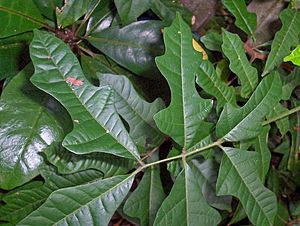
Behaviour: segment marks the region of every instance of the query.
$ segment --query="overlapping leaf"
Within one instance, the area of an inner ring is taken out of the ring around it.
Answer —
[[[135,142],[142,147],[147,149],[156,147],[164,140],[162,135],[155,125],[153,118],[154,114],[163,109],[164,105],[161,99],[157,99],[152,103],[147,102],[141,98],[134,88],[130,81],[125,76],[109,74],[98,74],[99,76],[101,86],[106,85],[110,85],[114,89],[115,93],[115,105],[118,112],[125,119],[129,125],[130,129],[130,135]]]
[[[183,147],[188,149],[194,145],[209,134],[210,125],[204,121],[211,110],[212,106],[212,101],[202,99],[197,93],[195,85],[195,77],[198,70],[198,64],[201,54],[195,51],[192,46],[192,36],[189,26],[184,22],[179,14],[177,14],[176,18],[170,27],[164,29],[164,38],[166,46],[166,51],[164,55],[156,58],[157,66],[167,80],[171,90],[171,102],[168,108],[161,111],[154,116],[154,120],[161,131],[170,136]]]
[[[239,77],[241,84],[241,96],[246,98],[249,97],[256,87],[258,82],[258,76],[256,68],[252,67],[250,64],[244,51],[243,44],[241,40],[238,35],[230,33],[223,29],[223,41],[222,48],[224,53],[230,62],[229,66],[232,72],[233,72]]]
[[[299,28],[300,24],[300,12],[295,10],[290,9],[286,9],[281,12],[280,17],[282,24],[281,29],[277,32],[271,46],[271,51],[268,57],[262,76],[264,76],[272,71],[273,69],[281,64],[284,57],[289,54],[291,47],[299,44],[299,39],[298,39],[300,32]]]
[[[256,14],[248,12],[247,9],[245,2],[246,1],[234,0],[222,0],[223,3],[230,12],[234,15],[235,19],[236,19],[235,24],[247,34],[249,35],[253,35],[253,33],[256,27]]]
[[[0,0],[0,20],[3,25],[0,32],[0,38],[2,38],[33,30],[34,28],[38,28],[44,26],[44,20],[36,6],[32,0],[20,0],[16,1],[8,0]]]
[[[56,17],[55,11],[56,9],[56,7],[62,7],[62,1],[60,0],[33,0],[37,7],[43,15],[53,21],[55,21]]]
[[[1,97],[0,106],[0,169],[0,187],[4,189],[11,189],[27,182],[39,174],[38,171],[43,163],[43,159],[40,154],[43,150],[56,148],[52,144],[63,141],[64,133],[62,126],[56,119],[53,113],[48,109],[47,105],[57,106],[57,110],[62,110],[56,103],[50,100],[48,96],[37,89],[28,81],[33,72],[32,64],[23,70],[15,77],[10,82],[3,92]],[[65,112],[60,112],[62,120]]]
[[[258,157],[256,153],[232,148],[223,148],[224,154],[219,172],[217,183],[217,191],[218,195],[232,195],[239,198],[251,222],[255,225],[273,225],[277,210],[277,200],[275,194],[263,186],[257,172],[258,164],[257,166]]]
[[[300,45],[298,45],[291,53],[291,54],[285,57],[284,60],[285,62],[290,61],[294,64],[298,66],[300,66]]]
[[[196,174],[193,169],[187,163],[182,171],[179,175],[178,175],[170,193],[163,203],[161,207],[158,211],[154,224],[156,226],[179,225],[185,225],[190,226],[194,225],[201,226],[215,226],[220,222],[221,218],[218,212],[213,208],[208,205],[202,194],[202,184],[200,184]]]
[[[264,118],[280,100],[282,92],[281,83],[278,73],[272,73],[260,82],[260,83],[248,101],[243,107],[239,108],[234,107],[230,104],[226,104],[222,112],[216,127],[217,136],[224,139],[228,141],[238,141],[247,139],[252,138],[256,136],[260,133],[261,128],[261,124]]]
[[[31,80],[36,86],[58,99],[69,112],[74,122],[74,130],[65,137],[63,144],[68,150],[78,154],[85,154],[93,152],[104,152],[127,158],[134,158],[139,159],[137,148],[129,136],[114,106],[114,95],[111,87],[102,87],[100,88],[92,86],[85,78],[82,72],[78,61],[67,45],[57,38],[47,32],[35,31],[35,35],[30,47],[31,53],[31,57],[35,67],[35,73]]]
[[[282,81],[282,92],[283,92],[282,96],[282,100],[289,100],[292,94],[292,93],[297,86],[300,85],[300,69],[299,67],[295,67],[293,71],[287,76],[283,76],[281,77]]]
[[[290,127],[290,122],[288,117],[284,117],[284,118],[279,119],[275,121],[276,125],[278,128],[281,135],[283,136],[289,131]],[[267,115],[267,119],[269,120],[279,116],[284,113],[287,113],[288,111],[288,109],[283,106],[279,103],[277,103],[273,108],[271,112]]]

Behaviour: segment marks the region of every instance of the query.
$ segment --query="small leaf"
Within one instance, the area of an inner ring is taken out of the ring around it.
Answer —
[[[249,97],[256,87],[258,82],[258,76],[256,68],[252,67],[250,64],[244,51],[243,44],[241,40],[238,35],[230,33],[223,29],[223,41],[222,48],[224,53],[230,62],[229,66],[232,72],[234,72],[239,78],[241,82],[241,96],[245,98]]]
[[[282,88],[282,92],[283,92],[282,96],[282,100],[289,100],[292,94],[292,93],[297,86],[300,85],[300,69],[299,67],[295,67],[294,69],[289,75],[285,76],[281,76],[282,82],[283,83]]]
[[[253,35],[253,33],[256,27],[256,14],[248,12],[247,9],[245,2],[246,1],[236,0],[222,0],[223,3],[229,11],[233,14],[236,19],[235,23],[237,27],[238,27],[243,30],[246,34],[251,35]]]
[[[68,111],[72,118],[74,126],[73,131],[66,136],[63,142],[63,146],[74,153],[81,154],[85,154],[93,152],[104,152],[127,158],[139,159],[138,152],[114,106],[113,90],[108,86],[99,88],[91,85],[86,79],[83,74],[78,61],[68,46],[59,39],[49,33],[36,30],[34,36],[30,49],[32,61],[35,67],[35,73],[31,80],[33,84],[58,99]]]
[[[20,0],[16,1],[8,0],[0,0],[0,20],[3,25],[0,32],[0,38],[2,38],[15,35],[38,28],[44,26],[44,19],[35,5],[32,0]]]
[[[111,58],[116,62],[127,69],[138,75],[153,79],[157,78],[159,74],[154,61],[154,57],[163,54],[163,45],[161,37],[161,31],[163,24],[158,21],[140,21],[121,28],[117,27],[111,27],[103,31],[92,33],[87,39],[92,45]]]
[[[171,103],[168,108],[161,111],[154,116],[154,120],[161,131],[170,136],[183,147],[188,149],[207,136],[210,132],[210,124],[204,121],[208,115],[212,108],[212,101],[202,99],[196,91],[195,82],[195,78],[198,68],[197,62],[202,58],[201,54],[193,49],[192,44],[192,35],[189,26],[184,22],[178,13],[176,19],[169,28],[164,28],[164,38],[166,47],[166,51],[164,55],[156,58],[156,62],[158,67],[168,82],[171,89]]]
[[[155,218],[156,214],[164,199],[165,195],[162,185],[160,177],[160,171],[158,166],[153,166],[147,169],[146,169],[142,179],[135,191],[130,195],[125,204],[123,209],[125,214],[131,217],[140,218],[140,225],[143,226],[153,225]],[[150,158],[158,161],[158,152]]]
[[[298,66],[300,66],[300,45],[299,45],[291,52],[292,53],[284,58],[284,62],[290,61],[294,64]]]
[[[17,225],[20,226],[39,226],[61,225],[90,224],[102,226],[107,226],[111,218],[118,207],[126,196],[130,188],[134,178],[133,176],[117,176],[106,179],[93,182],[88,184],[71,187],[58,190],[52,193],[43,205],[29,215]]]
[[[281,135],[282,136],[283,136],[289,131],[290,127],[290,122],[288,117],[284,117],[284,118],[279,119],[275,121],[276,125],[278,128]],[[267,119],[269,120],[278,116],[284,113],[288,112],[288,109],[282,106],[282,104],[278,103],[273,107],[273,108],[271,112],[267,115]]]
[[[252,138],[256,136],[260,133],[261,128],[261,124],[264,118],[280,100],[282,91],[280,79],[278,73],[273,73],[261,81],[257,88],[248,101],[243,107],[239,108],[234,107],[230,104],[226,104],[222,112],[216,127],[217,136],[224,139],[228,141],[238,141]]]
[[[299,44],[299,40],[298,39],[300,32],[299,28],[300,24],[300,12],[290,9],[286,9],[281,12],[280,17],[282,24],[283,24],[280,30],[276,34],[271,47],[271,51],[268,57],[262,76],[264,76],[272,71],[273,69],[281,64],[284,57],[290,52],[290,48]]]
[[[220,34],[213,32],[209,33],[207,33],[203,36],[201,37],[201,41],[205,46],[208,49],[213,51],[217,51],[222,52],[221,45],[222,47],[222,36]]]
[[[275,194],[263,186],[263,185],[258,176],[257,168],[259,167],[257,163],[258,157],[256,153],[232,148],[223,148],[224,153],[217,182],[217,189],[218,195],[232,195],[239,198],[251,222],[255,225],[273,225],[277,210],[277,202]]]
[[[56,13],[57,21],[58,26],[63,28],[68,26],[74,23],[75,22],[82,16],[86,13],[90,4],[92,0],[67,0],[69,1],[65,1],[65,3],[63,7],[59,9],[59,8],[56,9]]]
[[[184,170],[178,175],[170,193],[163,203],[161,207],[158,211],[157,216],[154,223],[154,226],[184,225],[211,226],[215,226],[221,221],[221,217],[219,213],[213,208],[208,205],[202,194],[201,189],[202,184],[200,184],[194,171],[189,165],[190,164],[185,164]]]

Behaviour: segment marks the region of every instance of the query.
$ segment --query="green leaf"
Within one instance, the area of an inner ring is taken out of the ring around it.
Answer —
[[[56,19],[56,15],[55,13],[56,7],[62,7],[62,1],[60,0],[33,0],[33,1],[36,5],[39,10],[42,14],[43,15],[48,18],[52,21],[55,21]]]
[[[161,99],[157,99],[152,103],[147,102],[140,97],[129,80],[129,79],[124,76],[109,74],[98,74],[99,76],[101,86],[110,85],[114,89],[115,93],[115,106],[118,112],[126,121],[129,125],[130,129],[130,135],[135,142],[137,144],[141,146],[146,149],[150,149],[159,146],[163,142],[164,138],[160,132],[155,125],[153,118],[154,114],[163,109],[164,105],[163,101]]]
[[[29,79],[33,72],[32,65],[28,66],[12,79],[3,92],[1,97],[0,106],[0,172],[0,187],[3,189],[11,189],[27,182],[39,174],[38,170],[43,165],[43,159],[39,153],[45,150],[55,148],[53,144],[62,141],[64,136],[63,129],[55,117],[52,110],[48,106],[58,107],[56,102],[52,100],[46,95],[35,88],[29,81]],[[58,108],[57,110],[62,110]]]
[[[166,47],[165,55],[156,58],[156,62],[159,69],[167,80],[171,90],[171,102],[168,108],[161,111],[154,116],[154,120],[161,131],[170,136],[183,147],[188,149],[208,135],[210,131],[210,124],[204,121],[212,109],[212,101],[202,99],[196,91],[195,82],[195,77],[198,70],[198,61],[203,56],[192,48],[192,35],[189,26],[184,22],[178,13],[176,19],[170,27],[164,29],[164,39]]]
[[[0,0],[0,20],[3,25],[0,34],[0,38],[16,35],[28,31],[30,31],[36,28],[39,28],[45,25],[44,20],[36,6],[31,0],[20,0],[16,1],[8,0]]]
[[[53,192],[42,206],[28,216],[17,225],[21,226],[30,225],[30,226],[51,225],[78,225],[89,224],[103,226],[107,226],[111,218],[118,207],[126,196],[130,188],[134,178],[133,176],[116,176],[108,179],[100,180],[88,184],[56,190],[58,191]]]
[[[146,0],[142,1],[128,0],[113,0],[116,6],[120,17],[124,25],[129,24],[137,20],[138,17],[148,10],[152,10],[161,20],[165,21],[169,26],[175,18],[176,12],[178,12],[186,17],[186,21],[190,21],[190,13],[187,9],[183,7],[181,1],[177,0],[169,1],[171,0]]]
[[[4,195],[3,200],[6,204],[0,207],[0,220],[7,221],[12,225],[15,225],[29,214],[35,210],[45,202],[48,197],[52,192],[61,188],[69,187],[91,182],[92,181],[101,177],[103,173],[93,170],[85,171],[74,174],[64,175],[59,175],[54,169],[49,167],[45,167],[40,171],[45,181],[43,185],[41,181],[34,181],[27,184]]]
[[[234,107],[230,104],[226,104],[222,112],[216,127],[216,132],[218,137],[224,139],[228,141],[238,141],[247,139],[252,138],[256,136],[260,133],[261,128],[261,124],[264,118],[273,108],[279,101],[281,97],[282,90],[281,85],[281,81],[279,77],[278,73],[273,73],[268,76],[262,80],[248,101],[243,107],[239,108]]]
[[[253,33],[256,27],[256,15],[255,13],[251,13],[247,11],[247,7],[246,6],[245,1],[237,0],[222,0],[222,2],[225,6],[234,16],[236,20],[235,21],[235,25],[241,29],[247,34],[249,35],[253,35]]]
[[[282,100],[289,100],[292,94],[292,93],[297,86],[300,85],[300,69],[299,67],[295,67],[293,71],[287,76],[283,76],[281,77],[283,85],[282,86],[282,92],[283,92],[282,96]]]
[[[288,117],[285,117],[281,119],[275,121],[276,125],[278,128],[281,135],[282,136],[283,136],[289,131],[290,127],[290,122]],[[282,114],[287,112],[289,110],[281,105],[283,104],[277,103],[273,108],[271,112],[267,115],[267,119],[269,119],[269,120],[278,116]]]
[[[111,58],[116,62],[127,69],[138,75],[147,77],[153,79],[157,78],[159,74],[154,61],[154,57],[163,54],[163,45],[161,35],[162,23],[158,21],[140,21],[121,28],[117,27],[111,27],[103,31],[92,33],[87,39],[92,45]]]
[[[223,29],[223,41],[222,48],[224,53],[230,62],[229,66],[232,72],[233,72],[239,77],[241,84],[241,96],[245,98],[249,97],[256,87],[258,82],[258,76],[256,68],[252,67],[248,60],[246,55],[244,51],[243,44],[241,40],[238,35],[230,33]]]
[[[232,148],[223,148],[224,153],[219,172],[217,183],[217,189],[218,195],[232,195],[238,198],[241,202],[251,222],[255,225],[273,225],[277,210],[277,202],[275,194],[263,186],[263,185],[259,178],[257,170],[259,166],[257,163],[258,159],[258,155],[256,153]]]
[[[66,174],[82,171],[89,169],[94,169],[98,170],[102,172],[105,178],[117,175],[124,174],[128,172],[134,168],[134,161],[103,153],[92,153],[88,154],[80,155],[75,154],[61,147],[62,148],[57,148],[53,150],[45,151],[45,153],[49,162],[57,167],[59,173]]]
[[[198,70],[196,82],[204,89],[204,91],[217,98],[217,109],[221,109],[226,103],[229,103],[236,107],[236,105],[235,89],[232,87],[230,87],[219,78],[214,67],[210,61],[206,60],[202,60],[200,64],[200,66]]]
[[[141,181],[136,189],[129,197],[126,202],[123,208],[125,214],[131,217],[139,218],[141,226],[153,225],[155,218],[156,214],[164,199],[165,195],[161,182],[160,175],[160,170],[158,166],[152,166],[145,170],[143,177]],[[158,152],[151,157],[152,160],[158,160]]]
[[[166,198],[161,207],[158,211],[154,224],[156,226],[179,225],[184,225],[211,226],[215,226],[221,221],[221,217],[219,213],[213,208],[208,205],[202,194],[201,190],[202,184],[199,183],[197,176],[192,168],[186,162],[184,169],[178,176],[168,197]]]
[[[294,64],[298,66],[300,66],[300,45],[299,45],[291,52],[292,53],[284,58],[284,62],[290,61]]]
[[[73,24],[75,22],[86,13],[92,0],[67,0],[69,1],[65,1],[65,3],[63,7],[59,9],[58,7],[56,10],[56,14],[58,27],[60,28],[62,27],[63,28]]]
[[[103,87],[99,88],[91,85],[86,79],[83,74],[78,61],[68,46],[59,39],[49,33],[36,30],[30,48],[32,61],[35,67],[35,73],[31,80],[34,85],[53,96],[62,103],[71,115],[74,125],[74,130],[66,136],[63,142],[63,146],[74,153],[81,154],[85,154],[93,152],[104,152],[127,158],[134,158],[139,159],[137,148],[129,136],[114,106],[114,95],[113,90],[109,87]]]
[[[300,32],[299,28],[300,24],[300,12],[290,9],[286,9],[281,12],[280,17],[282,24],[283,24],[280,30],[276,34],[271,47],[271,51],[268,57],[262,76],[264,76],[272,71],[274,68],[279,66],[282,62],[284,57],[289,54],[291,47],[299,44],[299,39],[298,39]]]
[[[213,32],[209,33],[207,33],[203,36],[201,37],[201,41],[207,49],[211,50],[212,51],[217,51],[222,52],[221,45],[222,47],[222,36],[220,34]]]

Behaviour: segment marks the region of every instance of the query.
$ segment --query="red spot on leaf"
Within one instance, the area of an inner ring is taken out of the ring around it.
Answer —
[[[72,77],[68,77],[67,79],[66,77],[66,81],[71,84],[75,86],[79,86],[83,85],[83,81],[79,80],[75,79],[77,78]]]

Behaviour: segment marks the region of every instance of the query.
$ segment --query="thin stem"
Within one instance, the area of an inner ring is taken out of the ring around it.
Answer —
[[[153,154],[154,153],[159,150],[159,146],[155,148],[146,154],[141,160],[142,161],[143,161],[149,157],[151,157]]]
[[[78,45],[78,48],[89,55],[93,57],[94,57],[95,54],[91,51],[87,49],[80,45]]]
[[[263,122],[262,125],[264,126],[271,123],[283,118],[284,118],[292,114],[298,112],[296,111],[300,111],[300,106],[296,107],[279,115]]]

